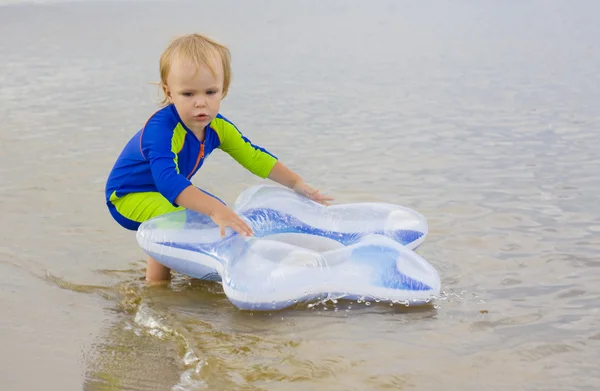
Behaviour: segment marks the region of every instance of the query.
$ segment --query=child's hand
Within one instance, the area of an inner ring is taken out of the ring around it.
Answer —
[[[320,193],[319,190],[313,188],[308,185],[303,181],[299,181],[293,186],[293,190],[298,193],[316,202],[320,203],[324,205],[330,205],[329,201],[333,201],[333,198],[329,196]]]
[[[252,236],[253,232],[249,225],[237,214],[232,210],[225,205],[221,205],[210,215],[211,219],[220,227],[220,231],[221,237],[225,237],[225,228],[228,226],[240,234],[246,236]]]

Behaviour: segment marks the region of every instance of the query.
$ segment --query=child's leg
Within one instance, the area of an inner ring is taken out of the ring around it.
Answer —
[[[171,275],[170,269],[165,266],[161,264],[152,257],[148,257],[147,260],[146,277],[146,281],[153,283],[167,282],[170,281]]]
[[[153,258],[149,256],[147,259],[146,280],[151,283],[157,283],[166,282],[170,280],[171,276],[170,269],[167,267],[161,264]],[[171,210],[165,210],[173,206],[165,199],[168,204],[159,209],[159,212],[154,213],[152,217],[165,213],[167,213]],[[222,203],[225,204],[221,199],[210,193],[201,189],[198,189],[213,197]],[[181,209],[182,208],[178,208],[174,210]]]
[[[117,222],[122,226],[130,230],[137,230],[141,223],[157,216],[183,209],[182,207],[175,207],[165,198],[160,193],[154,192],[146,192],[144,193],[131,193],[119,198],[115,197],[111,197],[109,207],[111,213]],[[157,283],[169,281],[171,276],[170,269],[157,261],[151,257],[147,257],[146,281],[153,283]]]
[[[145,192],[141,193],[131,193],[119,198],[114,194],[110,198],[109,208],[112,215],[119,224],[125,228],[136,231],[141,223],[152,218],[168,213],[185,209],[182,207],[176,207],[169,202],[164,196],[157,192]],[[152,257],[147,257],[146,280],[151,283],[158,283],[170,280],[171,274],[169,268],[161,264]],[[215,198],[222,203],[225,204],[221,199],[201,189],[200,190]]]

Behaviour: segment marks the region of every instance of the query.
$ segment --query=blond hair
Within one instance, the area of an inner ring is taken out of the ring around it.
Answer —
[[[198,67],[205,66],[209,68],[215,76],[216,74],[212,64],[216,59],[222,62],[224,80],[223,81],[223,99],[227,94],[231,78],[231,58],[229,49],[225,46],[206,36],[196,33],[177,37],[172,40],[162,54],[160,58],[160,72],[161,84],[163,88],[167,85],[166,81],[172,66],[176,60],[185,60],[190,61]],[[168,98],[165,94],[160,103],[163,107],[169,104]]]

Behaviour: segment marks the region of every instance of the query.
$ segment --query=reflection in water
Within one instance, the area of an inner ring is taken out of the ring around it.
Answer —
[[[367,357],[349,356],[343,342],[343,335],[356,334],[353,344],[369,347],[369,330],[363,330],[361,325],[347,320],[369,317],[387,322],[397,322],[399,326],[436,318],[436,306],[407,307],[400,304],[356,303],[343,300],[309,304],[298,304],[295,308],[269,313],[240,311],[229,303],[219,283],[200,281],[177,275],[169,287],[148,287],[138,279],[126,281],[112,288],[81,286],[54,279],[61,287],[87,293],[98,293],[110,300],[119,314],[117,322],[106,328],[100,339],[87,354],[86,390],[131,390],[260,389],[272,382],[282,383],[279,389],[284,389],[287,383],[323,381],[328,382],[345,372],[367,366]],[[392,386],[404,382],[400,377],[383,372],[373,384]]]

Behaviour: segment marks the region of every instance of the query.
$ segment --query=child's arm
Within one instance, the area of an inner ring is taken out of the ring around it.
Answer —
[[[211,124],[211,125],[218,135],[221,143],[220,148],[231,156],[240,164],[254,174],[262,178],[268,178],[293,190],[300,194],[320,203],[327,204],[332,198],[322,194],[305,183],[298,175],[288,168],[273,155],[264,149],[254,144],[248,139],[236,128],[234,124],[222,116],[218,116]]]
[[[142,156],[149,161],[151,172],[158,191],[170,202],[174,205],[183,207],[207,215],[220,227],[221,235],[224,236],[225,227],[229,226],[235,231],[243,235],[253,235],[252,231],[245,221],[229,208],[213,197],[204,193],[193,185],[191,181],[180,173],[178,165],[177,152],[183,147],[184,137],[176,132],[186,132],[178,129],[176,125],[169,116],[165,119],[163,114],[154,116],[149,120],[140,136],[140,149]],[[174,129],[172,132],[167,129]]]
[[[277,161],[273,167],[268,177],[270,179],[282,185],[292,189],[296,192],[317,202],[327,205],[333,200],[333,198],[320,193],[319,190],[313,188],[304,182],[302,178],[279,161]]]
[[[225,227],[229,226],[234,230],[242,235],[249,236],[254,235],[248,224],[233,211],[215,198],[204,193],[194,186],[188,186],[175,199],[176,204],[209,216],[220,228],[221,237],[225,235]]]

